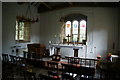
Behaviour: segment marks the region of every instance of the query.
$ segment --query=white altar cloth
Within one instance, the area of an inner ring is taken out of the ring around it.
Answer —
[[[81,49],[85,46],[81,44],[75,45],[71,44],[67,45],[69,44],[51,44],[49,45],[50,55],[53,55],[55,52],[55,48],[70,48],[77,49]]]
[[[74,45],[62,44],[51,44],[50,47],[63,48],[63,47],[68,48],[70,48],[79,49],[84,47],[81,45]]]

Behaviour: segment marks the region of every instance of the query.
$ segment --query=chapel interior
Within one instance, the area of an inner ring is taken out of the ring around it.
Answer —
[[[2,6],[2,29],[1,27],[2,33],[2,37],[0,45],[2,45],[1,53],[0,58],[2,62],[2,80],[120,80],[120,2],[73,2],[67,1],[69,2],[4,2],[0,3]]]

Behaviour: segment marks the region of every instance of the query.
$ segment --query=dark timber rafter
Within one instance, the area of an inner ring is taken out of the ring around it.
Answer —
[[[68,2],[70,6],[73,6],[73,3],[72,2]]]
[[[60,2],[56,3],[58,2],[49,2],[45,3],[47,2],[42,2],[41,5],[38,6],[38,13],[42,13],[50,11],[57,10],[70,7],[118,7],[119,6],[119,2],[62,2],[64,3]]]
[[[47,4],[48,3],[42,2],[43,6],[44,5],[51,10],[53,8]]]

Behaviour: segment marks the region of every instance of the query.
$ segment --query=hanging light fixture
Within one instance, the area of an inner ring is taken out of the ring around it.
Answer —
[[[28,2],[28,7],[26,11],[25,18],[22,14],[22,16],[19,20],[19,22],[32,22],[30,23],[38,22],[38,16],[35,20],[31,14],[30,2],[29,4]]]

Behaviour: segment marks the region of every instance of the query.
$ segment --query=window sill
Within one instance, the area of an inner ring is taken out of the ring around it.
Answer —
[[[73,43],[75,42],[65,42],[62,44],[85,44],[81,42],[76,43],[78,42]]]
[[[18,40],[15,41],[21,43],[26,43],[30,42],[30,41]]]

